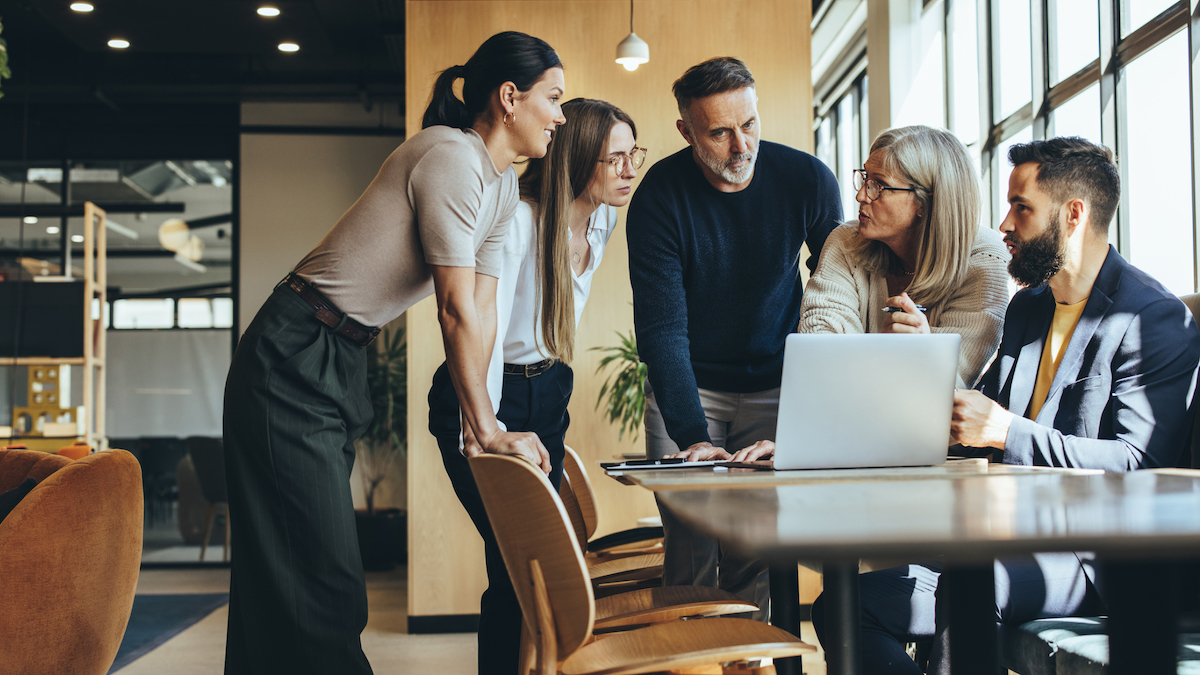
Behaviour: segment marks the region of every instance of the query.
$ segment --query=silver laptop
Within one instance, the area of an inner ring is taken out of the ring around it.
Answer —
[[[961,337],[956,334],[916,335],[872,334],[791,334],[786,342],[774,460],[774,469],[817,469],[937,465],[946,460]]]

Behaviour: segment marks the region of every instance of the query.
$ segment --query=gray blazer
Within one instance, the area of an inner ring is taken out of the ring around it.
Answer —
[[[1021,290],[1010,301],[998,354],[976,388],[1018,416],[1010,426],[1003,454],[1004,463],[1126,471],[1134,469],[1177,466],[1191,427],[1190,406],[1200,360],[1200,333],[1188,308],[1153,278],[1128,263],[1111,247],[1036,420],[1023,417],[1030,405],[1043,348],[1054,313],[1054,298],[1048,286]]]

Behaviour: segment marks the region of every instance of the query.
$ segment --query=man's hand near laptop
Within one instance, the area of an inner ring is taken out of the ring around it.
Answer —
[[[954,441],[968,447],[1004,449],[1013,414],[981,392],[972,390],[955,390],[951,420],[951,436]]]
[[[678,458],[687,461],[727,460],[745,462],[771,458],[775,448],[774,442],[764,440],[742,449],[732,455],[722,448],[714,446],[708,442],[695,443],[685,451],[667,456],[667,458]]]

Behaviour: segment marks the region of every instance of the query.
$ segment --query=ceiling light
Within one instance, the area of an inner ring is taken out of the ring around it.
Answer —
[[[59,234],[60,230],[59,226],[48,226],[46,229],[46,233],[52,235]]]
[[[35,216],[25,216],[22,221],[26,224],[34,224],[38,223],[38,218]]]
[[[84,13],[90,12],[94,10],[94,6],[87,2],[72,2],[69,8],[74,11]]]
[[[290,42],[285,42],[278,45],[278,49],[283,52],[298,52],[300,48],[298,44]]]
[[[270,6],[262,6],[257,9],[257,13],[261,16],[268,17],[276,17],[280,15],[280,11],[278,8]]]
[[[116,49],[127,49],[130,45],[129,41],[122,39],[110,39],[107,43],[109,47]]]
[[[633,32],[633,0],[630,0],[630,34],[617,46],[616,62],[620,64],[628,71],[635,71],[639,65],[649,62],[649,49],[648,44]]]
[[[71,241],[75,243],[84,243],[84,235],[71,235]]]

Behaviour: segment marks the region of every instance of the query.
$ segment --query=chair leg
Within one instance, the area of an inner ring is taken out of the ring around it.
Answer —
[[[225,521],[225,540],[223,554],[223,562],[228,562],[229,560],[230,545],[231,541],[230,521],[229,506],[227,502],[222,504]]]
[[[207,546],[211,535],[216,513],[216,505],[209,502],[207,510],[206,522],[201,547],[200,560],[204,562]]]

